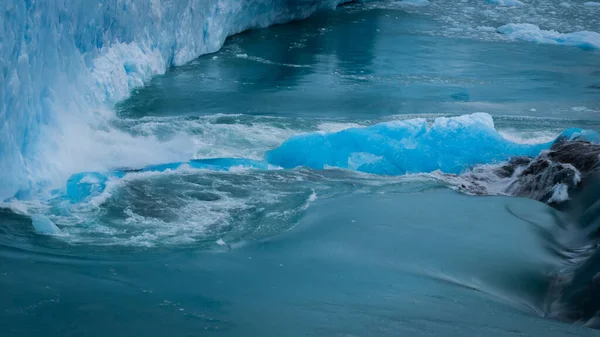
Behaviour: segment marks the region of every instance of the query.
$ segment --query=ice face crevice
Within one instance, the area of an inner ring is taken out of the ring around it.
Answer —
[[[64,181],[69,174],[85,169],[102,169],[132,156],[121,151],[126,145],[118,146],[120,140],[140,146],[126,135],[107,129],[106,120],[113,115],[111,104],[128,96],[132,89],[140,86],[153,76],[162,73],[169,67],[183,64],[203,54],[217,51],[228,36],[253,27],[262,27],[291,20],[304,18],[320,8],[331,8],[344,1],[340,0],[122,0],[9,1],[3,0],[0,5],[0,143],[0,200],[14,195],[16,191],[38,186],[40,182],[51,185]],[[150,163],[149,155],[142,157],[122,165]],[[104,147],[101,151],[91,156],[96,149],[89,146]],[[172,160],[180,157],[174,156],[161,159]],[[103,144],[108,139],[119,139]]]

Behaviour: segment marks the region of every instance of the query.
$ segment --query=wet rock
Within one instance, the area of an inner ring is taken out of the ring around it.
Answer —
[[[530,198],[551,204],[566,202],[566,196],[576,193],[585,177],[592,172],[598,170],[600,166],[600,145],[579,139],[571,140],[564,138],[559,138],[549,150],[542,153],[537,158],[517,157],[512,159],[494,172],[499,178],[513,177],[513,181],[505,192],[512,195]],[[564,193],[565,197],[557,196],[557,193]]]
[[[600,145],[583,140],[569,140],[565,138],[559,138],[553,145],[547,155],[550,160],[557,162],[571,164],[578,170],[582,172],[589,172],[599,167]]]
[[[549,293],[549,315],[565,321],[582,323],[593,328],[600,328],[600,248],[600,177],[600,145],[582,140],[559,139],[553,145],[550,150],[540,155],[518,173],[510,191],[516,195],[529,197],[548,203],[563,213],[570,223],[568,234],[572,241],[570,257],[566,262],[568,267],[560,272],[555,279],[554,284]],[[567,187],[569,199],[559,203],[551,203],[548,198],[554,191],[554,187],[561,184]]]
[[[534,159],[530,157],[519,156],[517,157],[513,157],[505,164],[493,171],[498,177],[503,178],[508,178],[513,176],[518,168],[523,167],[531,163],[531,161]]]

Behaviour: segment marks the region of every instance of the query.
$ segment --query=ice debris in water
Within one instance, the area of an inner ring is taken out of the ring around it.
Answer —
[[[520,0],[524,5],[515,5],[514,1],[489,0],[459,1],[439,0],[431,1],[428,6],[402,6],[404,10],[415,14],[428,16],[437,21],[441,24],[440,29],[429,30],[431,29],[422,30],[421,33],[458,38],[472,38],[480,40],[495,41],[505,39],[501,34],[495,34],[496,28],[508,23],[527,23],[534,24],[544,29],[565,32],[587,31],[600,32],[600,17],[598,13],[598,7],[582,5],[584,1],[546,0]],[[375,2],[372,6],[376,7],[391,8],[397,7],[398,1],[392,2]],[[486,30],[482,30],[478,27],[491,27],[495,27],[491,33]]]
[[[515,7],[524,5],[524,3],[518,0],[488,0],[489,3],[492,4],[500,6],[504,6]]]
[[[587,7],[596,7],[600,8],[600,2],[585,2],[583,5]]]
[[[511,23],[498,28],[498,32],[505,35],[508,39],[518,40],[541,43],[544,44],[551,44],[573,46],[585,49],[596,50],[600,50],[600,34],[592,31],[581,31],[570,33],[561,33],[550,30],[541,30],[538,26],[531,24],[519,24]]]

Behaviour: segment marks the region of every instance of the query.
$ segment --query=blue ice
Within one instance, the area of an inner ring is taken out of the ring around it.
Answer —
[[[430,126],[426,119],[417,119],[384,123],[364,128],[353,128],[335,133],[314,133],[301,135],[290,138],[278,148],[267,153],[266,158],[269,163],[286,168],[305,166],[317,169],[332,167],[351,169],[374,174],[399,175],[408,173],[431,172],[437,170],[447,173],[458,173],[476,164],[503,162],[513,156],[535,156],[541,151],[550,147],[552,143],[530,145],[514,143],[506,139],[496,131],[491,115],[481,113],[469,115],[449,118],[437,118]]]

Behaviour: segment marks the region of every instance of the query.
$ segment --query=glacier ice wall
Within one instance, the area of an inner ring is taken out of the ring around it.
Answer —
[[[21,0],[0,0],[0,148],[0,200],[10,197],[18,191],[60,182],[73,172],[88,169],[101,169],[99,162],[109,165],[110,160],[96,158],[117,153],[121,142],[135,142],[107,126],[106,121],[112,116],[111,105],[127,96],[132,89],[141,85],[154,75],[162,73],[169,67],[183,64],[203,54],[218,51],[227,36],[255,27],[260,27],[306,17],[320,8],[334,7],[344,0],[67,0],[45,1]],[[93,149],[101,140],[112,139],[101,148]],[[122,153],[121,158],[132,157]]]

